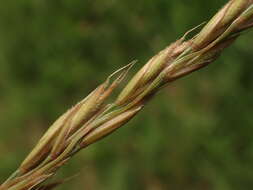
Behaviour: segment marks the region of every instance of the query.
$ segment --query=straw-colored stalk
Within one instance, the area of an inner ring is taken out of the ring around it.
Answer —
[[[185,36],[170,45],[155,56],[134,76],[118,96],[115,101],[108,103],[108,98],[123,79],[133,64],[127,65],[113,74],[103,83],[99,86],[84,99],[60,117],[47,131],[32,151],[22,163],[16,172],[0,186],[0,190],[18,190],[41,189],[49,189],[50,186],[43,186],[42,183],[54,175],[59,167],[65,164],[76,152],[101,139],[125,124],[139,112],[144,106],[158,91],[169,83],[192,72],[201,68],[216,60],[220,53],[240,36],[242,32],[252,27],[253,23],[253,0],[231,0],[218,12],[196,36],[185,42]]]

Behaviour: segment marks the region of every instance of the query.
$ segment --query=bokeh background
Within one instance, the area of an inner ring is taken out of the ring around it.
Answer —
[[[85,96],[106,78],[109,74],[133,60],[138,59],[138,63],[130,73],[129,78],[153,55],[184,34],[184,32],[209,19],[227,0],[204,1],[200,0],[59,0],[13,0],[1,2],[0,11],[0,153],[0,182],[13,172],[53,121],[67,109]],[[253,43],[252,32],[248,32],[226,51],[218,61],[204,69],[175,82],[162,92],[147,106],[145,110],[127,125],[110,136],[79,153],[69,164],[59,171],[58,178],[67,177],[79,173],[77,177],[57,189],[61,190],[74,189],[99,190],[227,190],[250,190],[253,185],[253,76]]]

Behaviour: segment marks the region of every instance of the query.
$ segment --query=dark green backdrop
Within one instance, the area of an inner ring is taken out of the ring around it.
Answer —
[[[85,96],[111,73],[134,59],[139,59],[138,63],[132,71],[130,76],[152,56],[167,45],[181,36],[189,29],[207,20],[227,1],[225,0],[89,0],[12,0],[1,2],[0,11],[0,181],[4,180],[21,162],[47,128],[61,113]],[[127,125],[109,137],[83,151],[73,159],[64,169],[60,170],[58,177],[66,177],[80,172],[79,176],[62,186],[58,190],[170,190],[251,190],[253,185],[253,73],[253,42],[252,33],[249,32],[238,40],[232,47],[227,50],[217,62],[202,70],[172,84],[152,101],[143,112]]]

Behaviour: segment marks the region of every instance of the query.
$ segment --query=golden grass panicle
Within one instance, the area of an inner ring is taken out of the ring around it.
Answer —
[[[58,169],[64,165],[72,156],[82,149],[108,135],[125,124],[134,117],[157,92],[171,82],[203,67],[215,61],[224,50],[229,46],[246,30],[253,26],[253,0],[231,0],[212,18],[200,32],[191,39],[185,41],[185,37],[189,32],[184,36],[164,49],[159,54],[155,56],[145,65],[140,70],[130,81],[121,92],[115,100],[108,101],[115,88],[119,85],[129,70],[134,65],[132,63],[115,72],[111,76],[84,99],[64,114],[51,126],[32,151],[22,163],[16,172],[10,177],[0,186],[0,190],[26,190],[51,189],[50,185],[42,185],[43,182],[54,175]]]

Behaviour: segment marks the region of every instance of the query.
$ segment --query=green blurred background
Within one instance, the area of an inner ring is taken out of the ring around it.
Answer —
[[[0,8],[0,122],[0,181],[4,180],[9,174],[15,170],[48,127],[59,115],[86,95],[106,78],[111,73],[134,59],[140,60],[130,74],[131,77],[150,57],[181,36],[189,29],[209,19],[227,0],[204,1],[200,0],[59,0],[12,0],[2,2]],[[69,164],[59,171],[58,178],[70,176],[79,173],[77,177],[57,189],[61,190],[74,189],[99,190],[240,190],[248,190],[253,188],[253,100],[253,63],[252,49],[253,45],[252,31],[243,36],[213,64],[206,68],[174,83],[164,90],[147,106],[145,110],[127,125],[112,135],[79,153]]]

